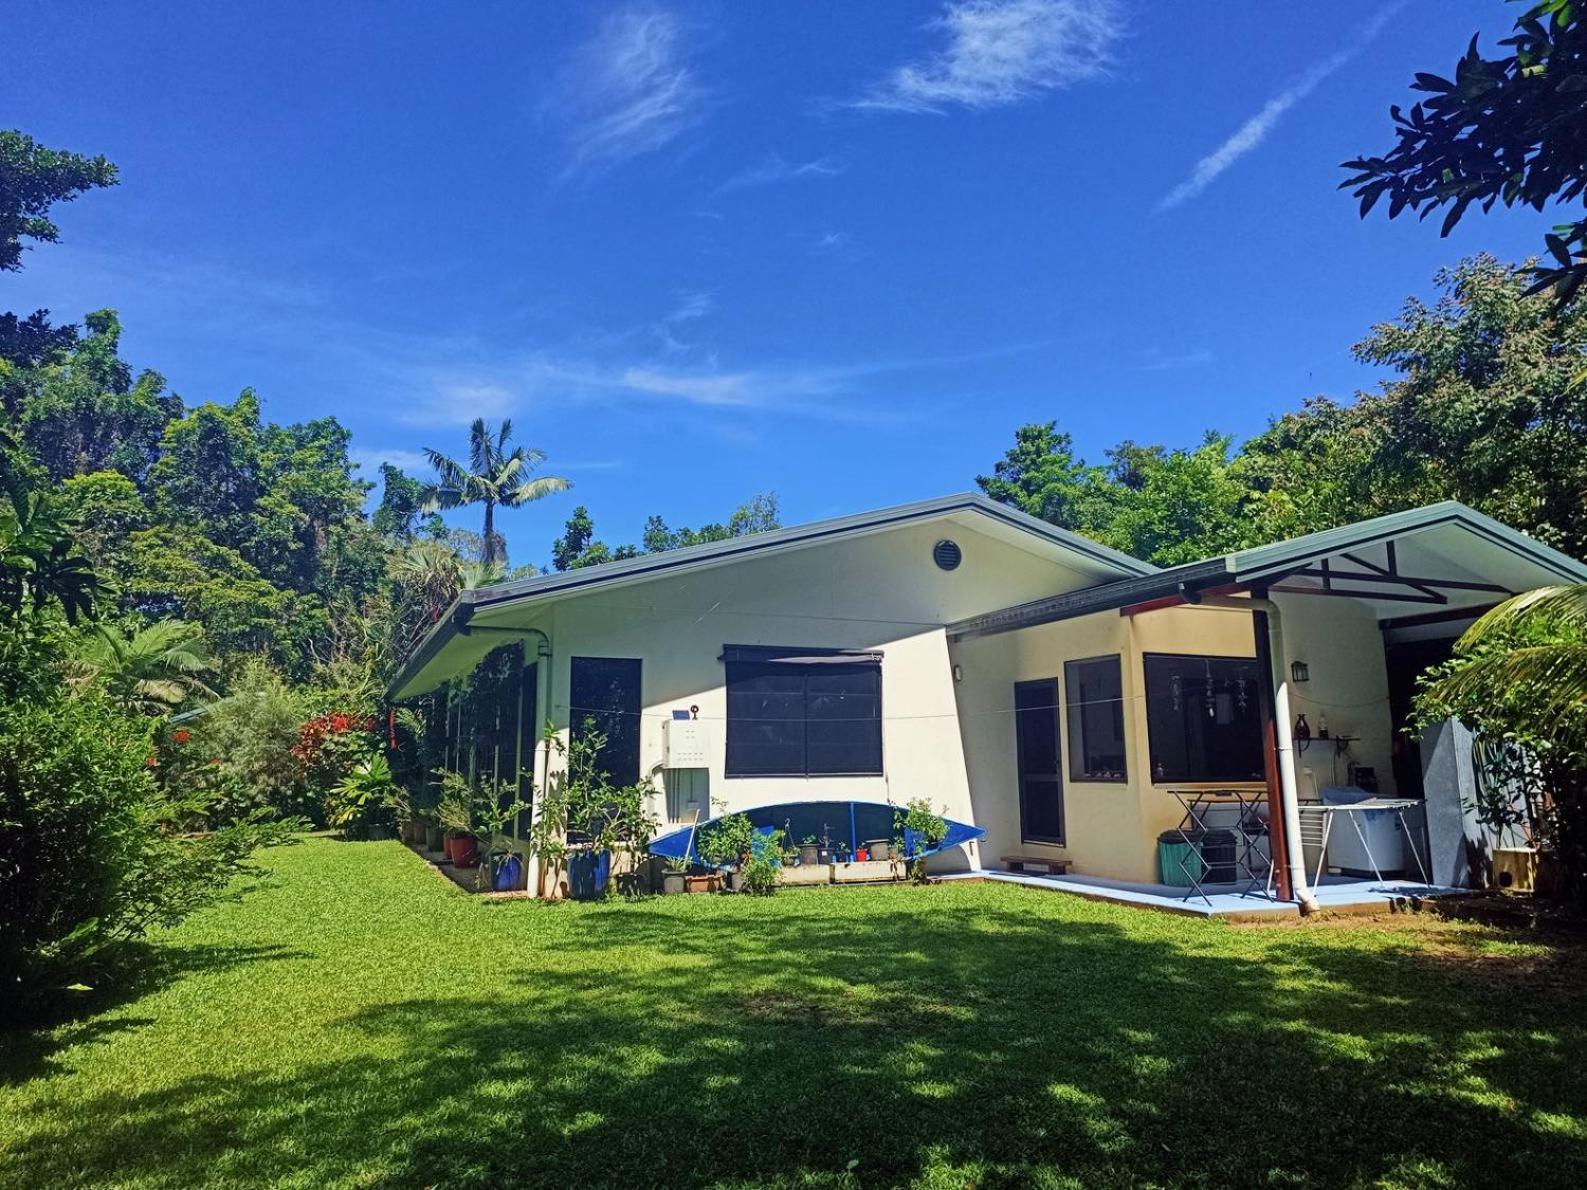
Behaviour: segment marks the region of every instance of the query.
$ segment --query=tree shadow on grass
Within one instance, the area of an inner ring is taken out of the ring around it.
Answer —
[[[1301,933],[1241,958],[1204,929],[1147,938],[1105,920],[1050,922],[1006,908],[934,914],[899,898],[839,917],[815,897],[792,913],[736,904],[707,919],[617,907],[581,921],[580,943],[508,975],[498,996],[407,1000],[347,1017],[384,1057],[326,1061],[278,1073],[196,1078],[155,1093],[90,1095],[70,1136],[40,1133],[13,1152],[11,1177],[22,1184],[111,1180],[186,1187],[212,1181],[461,1185],[848,1181],[889,1185],[924,1178],[1014,1185],[1066,1177],[1084,1184],[1349,1184],[1375,1181],[1579,1185],[1587,1181],[1587,1078],[1580,1001],[1547,997],[1518,1006],[1491,987],[1454,980],[1406,952],[1331,945]]]
[[[19,1084],[52,1072],[54,1056],[68,1048],[108,1037],[118,1032],[152,1023],[151,1019],[115,1014],[113,1010],[156,992],[194,974],[223,971],[251,963],[303,958],[305,953],[285,946],[180,945],[132,941],[119,944],[93,973],[82,976],[94,982],[80,990],[64,989],[15,1011],[0,1023],[0,1087]]]

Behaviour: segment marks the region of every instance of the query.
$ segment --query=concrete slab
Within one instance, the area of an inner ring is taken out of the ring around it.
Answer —
[[[945,880],[979,879],[1011,883],[1084,897],[1090,899],[1198,917],[1215,917],[1228,920],[1262,920],[1298,916],[1298,907],[1292,902],[1280,901],[1260,890],[1243,894],[1243,885],[1206,885],[1208,896],[1186,895],[1186,890],[1159,884],[1133,883],[1072,874],[1059,876],[980,869],[941,876]],[[1394,880],[1358,880],[1342,877],[1326,877],[1314,891],[1322,908],[1330,912],[1382,912],[1399,899],[1458,895],[1467,890],[1430,886],[1416,881]]]

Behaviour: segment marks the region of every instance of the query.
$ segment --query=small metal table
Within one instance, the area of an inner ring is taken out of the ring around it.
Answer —
[[[1169,789],[1168,793],[1180,803],[1184,813],[1176,830],[1190,851],[1179,859],[1180,870],[1190,883],[1184,900],[1199,896],[1211,906],[1211,899],[1204,887],[1212,867],[1195,847],[1190,832],[1195,831],[1204,838],[1208,830],[1226,830],[1235,837],[1235,865],[1237,881],[1245,881],[1238,895],[1247,896],[1261,889],[1265,895],[1270,889],[1273,865],[1270,847],[1263,849],[1257,845],[1268,837],[1268,825],[1260,810],[1269,800],[1265,790],[1216,789],[1196,790]],[[1234,827],[1208,827],[1207,816],[1212,810],[1231,807],[1238,812]],[[1189,855],[1197,856],[1194,865],[1186,862]]]
[[[1335,817],[1340,814],[1346,814],[1379,882],[1384,879],[1357,814],[1364,812],[1393,811],[1398,819],[1405,842],[1414,857],[1424,884],[1431,883],[1421,855],[1421,848],[1415,844],[1405,818],[1405,810],[1424,806],[1424,802],[1414,799],[1374,797],[1357,802],[1334,804],[1304,802],[1297,806],[1302,815],[1310,815],[1320,819],[1321,828],[1318,834],[1320,849],[1312,884],[1315,888],[1320,881],[1327,861],[1327,848]]]

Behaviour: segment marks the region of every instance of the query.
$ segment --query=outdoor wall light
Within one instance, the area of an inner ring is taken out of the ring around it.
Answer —
[[[955,682],[962,682],[963,678],[963,670],[962,665],[955,663],[952,667],[952,675]]]
[[[1304,683],[1309,681],[1309,667],[1306,662],[1297,660],[1291,663],[1291,673],[1292,681],[1297,684]]]

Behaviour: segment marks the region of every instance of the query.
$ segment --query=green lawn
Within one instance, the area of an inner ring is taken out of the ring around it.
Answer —
[[[318,839],[270,854],[270,885],[155,940],[138,983],[57,1028],[0,1037],[0,1185],[475,1184],[925,1183],[1587,1185],[1587,1025],[1577,952],[1450,923],[1241,928],[1118,908],[998,884],[786,892],[774,898],[692,897],[595,906],[477,901],[455,891],[396,843],[348,844]]]

